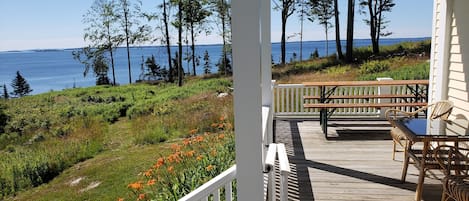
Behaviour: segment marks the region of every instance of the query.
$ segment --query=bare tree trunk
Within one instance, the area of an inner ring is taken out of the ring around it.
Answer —
[[[177,58],[178,60],[178,86],[182,86],[183,84],[183,75],[184,71],[182,65],[182,42],[182,20],[183,4],[182,0],[179,0],[178,5],[178,24],[179,22],[178,29],[178,45],[179,57]]]
[[[112,71],[113,79],[113,84],[111,85],[116,86],[116,79],[115,72],[114,61],[113,54],[112,45],[110,45],[109,49],[111,60]]]
[[[347,26],[347,36],[346,55],[346,62],[352,62],[353,58],[353,42],[354,38],[353,34],[354,30],[354,24],[355,4],[355,0],[348,0],[348,7]]]
[[[227,63],[226,58],[227,51],[226,44],[226,34],[225,15],[227,11],[226,7],[225,6],[225,1],[223,0],[221,0],[223,8],[223,12],[224,13],[220,14],[221,18],[222,28],[223,48],[223,59],[223,64],[224,74],[226,75],[228,74],[228,70],[226,64]]]
[[[196,69],[195,52],[195,44],[194,27],[193,23],[192,21],[190,25],[191,33],[191,47],[192,53],[191,57],[192,56],[193,72],[193,76],[196,76]]]
[[[376,38],[377,30],[377,26],[376,28],[377,22],[376,17],[377,13],[376,12],[377,5],[375,2],[374,9],[373,8],[372,0],[369,0],[368,7],[370,15],[370,32],[372,44],[373,53],[374,55],[378,55],[379,53],[379,46],[377,42],[377,36]]]
[[[328,27],[326,23],[325,28],[326,42],[325,49],[326,53],[325,56],[327,57],[329,55],[328,52],[329,47],[328,46]]]
[[[169,28],[168,21],[166,0],[163,0],[163,12],[165,31],[166,47],[168,58],[168,63],[169,67],[168,72],[169,70],[168,81],[170,82],[174,82],[173,73],[172,59],[171,52],[170,43]]]
[[[303,0],[301,0],[301,13],[300,22],[301,20],[300,29],[300,62],[303,61],[303,33],[304,17],[304,4]]]
[[[337,56],[339,60],[343,60],[342,45],[341,47],[340,35],[339,18],[338,4],[337,0],[334,0],[334,10],[335,22],[335,26],[336,48]]]
[[[281,65],[285,65],[286,61],[286,33],[285,35],[286,29],[286,24],[287,18],[282,16],[282,26],[281,43]]]
[[[128,63],[128,68],[129,80],[129,84],[131,84],[132,83],[131,68],[130,54],[129,41],[129,36],[128,19],[128,12],[126,11],[124,11],[125,30],[126,40],[126,47]]]
[[[111,64],[113,79],[113,84],[111,85],[116,86],[115,68],[114,64],[113,51],[110,32],[110,28],[108,25],[107,29],[108,33],[108,50],[110,54],[111,60]]]

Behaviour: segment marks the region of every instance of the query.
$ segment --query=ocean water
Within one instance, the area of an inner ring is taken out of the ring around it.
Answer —
[[[9,92],[13,91],[10,85],[18,70],[23,75],[33,90],[32,94],[42,93],[53,90],[55,91],[75,87],[82,87],[93,86],[95,83],[95,78],[91,70],[86,78],[83,74],[84,70],[84,65],[73,59],[72,53],[75,49],[66,49],[64,50],[44,50],[14,51],[0,52],[0,85],[6,84]],[[142,60],[154,54],[157,63],[163,66],[167,66],[167,58],[165,48],[158,46],[148,46],[144,47],[131,47],[132,82],[138,79],[142,71]],[[216,64],[221,56],[222,45],[198,45],[196,48],[196,55],[200,56],[200,66],[195,70],[199,76],[203,71],[203,57],[205,50],[209,53],[212,72],[217,72]],[[115,53],[116,81],[120,84],[128,84],[128,73],[127,58],[125,48],[118,48]],[[320,56],[325,56],[325,41],[308,41],[303,43],[303,59],[307,59],[312,52],[317,48]],[[299,60],[300,42],[288,42],[286,45],[286,57],[287,62],[293,59],[293,55],[296,54]],[[429,39],[423,37],[421,38],[409,38],[381,39],[380,45],[389,45],[399,43],[405,41],[419,41]],[[280,43],[272,43],[272,58],[275,63],[279,63],[280,57]],[[371,45],[370,39],[359,39],[354,41],[354,46],[358,47]],[[329,54],[335,53],[335,41],[329,41]],[[192,64],[188,65],[187,62],[183,61],[183,66],[186,72],[192,71]],[[183,47],[184,52],[189,52],[187,47]],[[342,41],[343,47],[345,49],[345,41]],[[172,47],[172,51],[176,51],[176,47]],[[112,79],[111,71],[108,76]]]

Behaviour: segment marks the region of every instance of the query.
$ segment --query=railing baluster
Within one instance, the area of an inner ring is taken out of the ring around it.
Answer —
[[[225,199],[226,201],[230,201],[234,200],[231,198],[233,198],[232,189],[232,182],[227,182],[229,183],[225,184]]]
[[[295,88],[296,97],[295,101],[296,105],[295,103],[296,109],[295,107],[295,112],[299,112],[300,104],[301,104],[299,94],[300,89],[298,88],[299,87]]]
[[[281,103],[282,101],[281,105],[281,109],[282,107],[281,112],[284,113],[285,111],[284,107],[285,109],[285,98],[284,100],[285,96],[285,88],[281,88],[281,92],[282,90],[281,95]]]
[[[218,189],[214,192],[213,196],[213,200],[216,201],[220,201],[220,189]]]
[[[286,103],[285,108],[286,108],[285,112],[288,112],[286,113],[290,112],[290,107],[291,107],[290,103],[291,93],[291,88],[286,88],[286,92],[287,91],[285,95],[286,95]]]

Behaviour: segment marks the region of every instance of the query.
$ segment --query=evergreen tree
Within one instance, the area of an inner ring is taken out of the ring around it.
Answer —
[[[5,99],[9,99],[9,96],[7,91],[6,84],[4,84],[3,87],[3,98]]]
[[[226,54],[224,56],[223,54],[219,60],[219,61],[216,65],[218,68],[218,73],[221,74],[225,73],[225,75],[232,75],[232,73],[233,73],[230,59],[228,58]]]
[[[4,134],[4,128],[6,125],[8,120],[8,116],[7,116],[4,111],[4,107],[0,102],[0,136],[3,132]]]
[[[11,93],[13,96],[22,97],[26,95],[27,95],[33,91],[30,87],[25,78],[21,75],[19,71],[16,72],[16,76],[13,80],[11,84],[12,88],[13,88],[13,92]]]
[[[109,63],[108,59],[104,55],[104,49],[94,49],[91,47],[85,47],[80,50],[73,51],[72,54],[74,59],[85,65],[85,69],[83,73],[84,77],[86,77],[91,69],[96,77],[96,85],[105,85],[111,83],[108,76],[109,67],[108,63]]]
[[[211,67],[209,54],[207,50],[205,50],[204,55],[204,59],[203,57],[204,63],[204,74],[210,74],[211,72]]]

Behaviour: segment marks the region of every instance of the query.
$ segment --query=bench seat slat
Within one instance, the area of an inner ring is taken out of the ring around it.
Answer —
[[[332,95],[327,98],[329,99],[363,99],[382,98],[415,98],[416,96],[412,94],[376,94],[372,95],[343,95],[345,96],[337,95]],[[320,96],[305,96],[303,97],[306,101],[306,99],[320,99]]]
[[[418,102],[416,103],[318,103],[304,104],[304,108],[365,108],[370,107],[374,108],[389,107],[403,107],[407,106],[412,107],[422,107],[427,105],[427,103],[423,102]]]

